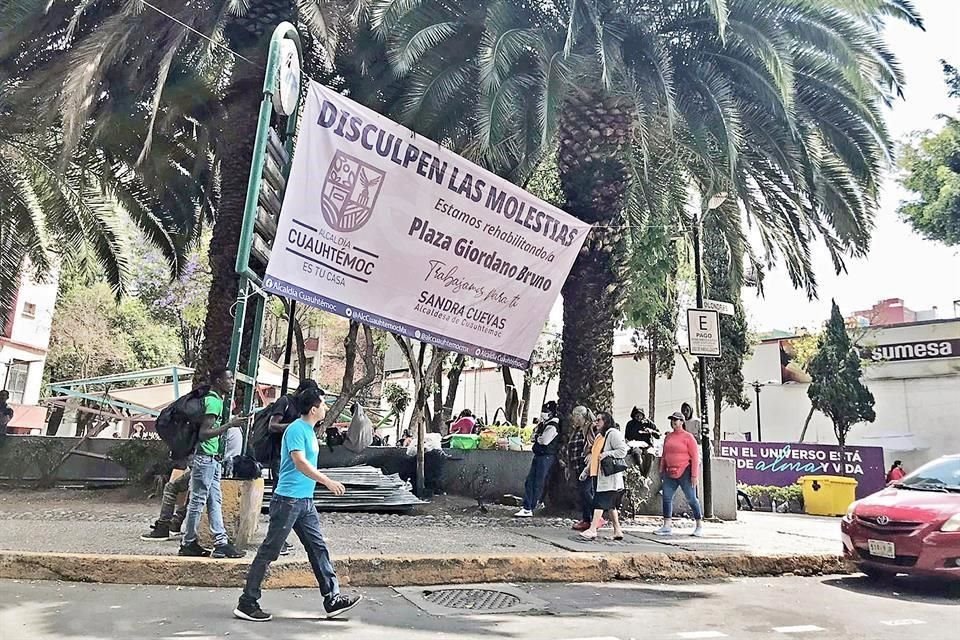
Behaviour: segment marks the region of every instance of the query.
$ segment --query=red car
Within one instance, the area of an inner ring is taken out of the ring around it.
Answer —
[[[862,571],[872,577],[883,578],[902,573],[960,580],[960,455],[951,455],[933,461],[885,489],[852,504],[841,524],[845,557],[856,562]]]

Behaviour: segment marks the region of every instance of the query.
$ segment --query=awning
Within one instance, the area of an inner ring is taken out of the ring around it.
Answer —
[[[14,411],[14,416],[9,423],[8,427],[11,433],[24,433],[28,434],[34,431],[39,430],[42,434],[46,423],[47,409],[41,406],[19,405],[11,404],[10,406]]]

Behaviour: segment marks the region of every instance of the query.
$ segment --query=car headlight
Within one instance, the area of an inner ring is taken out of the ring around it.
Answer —
[[[940,530],[943,532],[960,532],[960,512],[946,521],[942,526]]]
[[[846,512],[845,517],[848,522],[853,520],[858,503],[856,502],[851,503]]]

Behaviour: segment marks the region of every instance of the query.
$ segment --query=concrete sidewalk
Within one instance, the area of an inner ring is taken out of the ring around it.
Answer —
[[[707,524],[705,538],[689,537],[691,522],[682,523],[674,538],[657,538],[651,534],[660,522],[653,518],[640,519],[625,528],[626,540],[613,542],[608,528],[597,542],[582,542],[570,528],[572,521],[561,519],[513,520],[508,508],[492,507],[488,515],[476,515],[454,499],[442,499],[418,515],[320,514],[332,552],[350,583],[363,586],[484,582],[495,578],[523,581],[584,581],[623,578],[685,578],[832,572],[841,571],[839,520],[833,519],[745,512],[738,522]],[[250,546],[247,560],[231,562],[177,558],[177,542],[149,542],[138,539],[155,517],[154,503],[125,499],[116,493],[44,492],[10,492],[0,497],[0,578],[52,578],[105,582],[237,586],[257,546]],[[300,543],[291,535],[294,551],[273,570],[272,586],[309,586],[313,579]],[[266,533],[265,516],[256,543]]]

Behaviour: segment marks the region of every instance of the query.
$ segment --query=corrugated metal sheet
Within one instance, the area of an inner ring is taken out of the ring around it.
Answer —
[[[324,474],[346,486],[346,493],[342,496],[335,496],[319,484],[313,496],[318,511],[344,511],[387,512],[408,511],[421,502],[411,491],[407,483],[403,482],[398,475],[384,475],[381,470],[370,466],[363,465],[319,470]],[[268,506],[272,493],[272,486],[265,488],[264,506]]]

